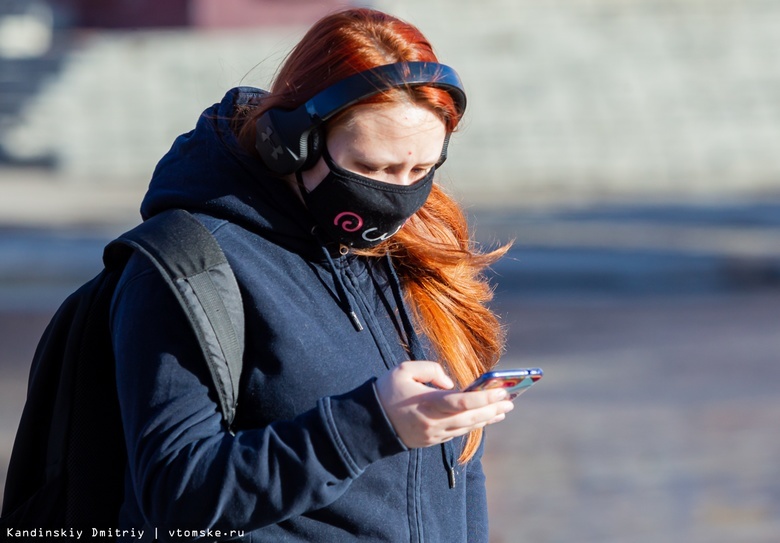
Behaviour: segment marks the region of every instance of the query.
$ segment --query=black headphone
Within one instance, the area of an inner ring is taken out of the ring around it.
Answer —
[[[431,62],[402,62],[377,67],[352,75],[324,89],[302,105],[292,110],[272,108],[262,114],[256,122],[256,148],[265,165],[273,172],[284,175],[311,168],[320,157],[324,140],[322,125],[333,116],[361,100],[383,91],[398,87],[426,85],[445,89],[452,97],[461,116],[466,106],[466,95],[459,77],[453,69],[445,65]],[[445,141],[439,165],[446,159],[448,136]]]

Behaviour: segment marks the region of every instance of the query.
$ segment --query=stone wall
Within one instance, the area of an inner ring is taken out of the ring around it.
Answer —
[[[780,2],[761,0],[489,0],[453,3],[442,0],[428,0],[423,11],[411,2],[397,12],[420,26],[439,49],[441,58],[457,66],[469,88],[470,110],[462,135],[454,140],[451,165],[453,175],[481,191],[505,193],[507,197],[590,196],[617,194],[668,197],[773,191],[780,189]]]
[[[373,5],[415,22],[434,43],[442,61],[452,65],[462,74],[469,96],[468,115],[453,143],[442,179],[470,201],[533,202],[624,197],[669,199],[772,194],[780,188],[780,2],[769,0],[431,0],[373,1]],[[7,151],[24,157],[49,152],[58,158],[62,175],[82,180],[146,181],[156,162],[177,134],[189,130],[199,112],[234,84],[266,85],[277,65],[305,28],[278,27],[218,33],[162,32],[89,34],[69,59],[63,71],[25,111],[22,125],[0,136]]]

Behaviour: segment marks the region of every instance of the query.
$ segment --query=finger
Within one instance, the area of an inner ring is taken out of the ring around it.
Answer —
[[[456,392],[447,394],[442,397],[442,401],[446,403],[450,412],[460,412],[480,408],[506,400],[509,394],[503,389],[488,390],[465,392]]]
[[[491,404],[480,408],[464,411],[442,420],[441,422],[446,432],[460,432],[464,433],[503,420],[507,413],[514,409],[514,403],[510,401],[507,400]]]
[[[478,429],[484,428],[488,426],[503,421],[507,415],[503,414],[503,413],[487,421],[479,423],[469,427],[458,427],[446,430],[442,432],[442,436],[441,442],[448,441],[456,437],[461,436]]]
[[[427,437],[415,446],[428,446],[448,441],[456,437],[464,435],[474,430],[499,422],[504,419],[507,414],[503,411],[491,417],[490,409],[488,406],[487,412],[475,413],[470,419],[468,415],[460,414],[456,417],[449,419],[442,419],[435,421],[429,421],[432,423],[426,434]],[[510,402],[506,402],[509,406],[502,406],[510,410],[515,406]]]
[[[429,384],[439,388],[448,390],[454,388],[454,383],[444,370],[440,364],[432,361],[408,361],[402,363],[399,367],[400,371],[408,375],[412,379],[420,383]]]
[[[436,394],[428,394],[423,402],[421,402],[421,407],[429,417],[437,419],[448,418],[457,414],[490,406],[507,399],[509,395],[502,389],[469,392],[440,392]]]

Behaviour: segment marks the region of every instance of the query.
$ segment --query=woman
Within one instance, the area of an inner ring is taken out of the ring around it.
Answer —
[[[191,211],[216,235],[237,277],[245,305],[246,343],[236,423],[224,429],[207,371],[188,325],[161,279],[143,258],[133,256],[121,280],[112,309],[112,331],[117,357],[117,378],[130,466],[119,527],[145,531],[162,539],[175,530],[239,530],[248,541],[487,541],[485,479],[480,465],[482,427],[502,420],[512,406],[503,391],[457,392],[496,363],[502,346],[501,329],[485,305],[492,292],[480,272],[503,253],[479,254],[471,248],[462,211],[432,180],[465,107],[456,85],[422,84],[393,86],[347,106],[323,123],[320,134],[307,136],[305,156],[286,169],[274,163],[281,149],[275,138],[289,126],[272,124],[322,91],[366,70],[392,64],[404,73],[422,61],[443,71],[425,38],[413,26],[371,9],[352,9],[330,15],[314,25],[283,64],[269,94],[250,88],[235,89],[202,115],[194,131],[180,137],[158,165],[141,208],[145,218],[175,207]],[[333,226],[333,214],[345,200],[359,216],[342,229]],[[364,227],[377,218],[384,229]]]

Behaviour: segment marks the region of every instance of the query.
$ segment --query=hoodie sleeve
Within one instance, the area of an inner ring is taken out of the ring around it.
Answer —
[[[145,259],[133,256],[118,287],[112,309],[112,337],[116,354],[118,391],[129,461],[129,479],[139,507],[149,526],[174,529],[199,523],[203,528],[252,530],[326,506],[338,499],[370,463],[405,450],[383,414],[370,381],[343,395],[320,399],[317,406],[292,420],[275,422],[266,427],[231,433],[224,428],[209,375],[193,333],[173,294]]]

